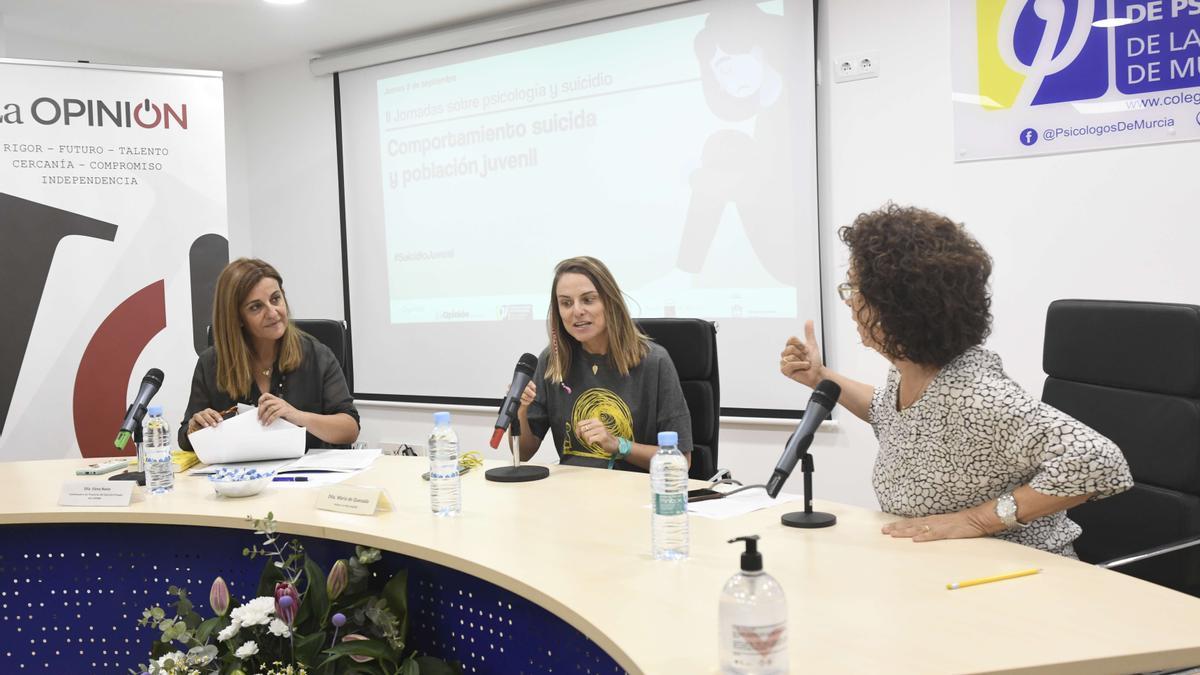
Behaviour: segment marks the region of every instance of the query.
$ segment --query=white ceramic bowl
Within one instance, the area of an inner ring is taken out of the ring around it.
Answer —
[[[234,498],[251,496],[260,493],[271,481],[275,472],[265,472],[254,469],[239,468],[235,469],[223,468],[208,477],[215,491],[219,496]]]

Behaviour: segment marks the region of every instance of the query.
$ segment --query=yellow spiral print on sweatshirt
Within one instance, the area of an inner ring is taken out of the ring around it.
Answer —
[[[630,410],[624,401],[612,391],[601,388],[594,388],[584,391],[577,399],[572,410],[570,435],[574,436],[573,430],[583,421],[589,419],[598,419],[603,423],[611,435],[620,438],[633,439],[632,416]],[[568,441],[564,445],[564,454],[607,459],[611,455],[598,445],[587,443],[575,436],[581,447],[576,447]]]

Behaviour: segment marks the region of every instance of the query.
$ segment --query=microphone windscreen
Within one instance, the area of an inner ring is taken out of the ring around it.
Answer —
[[[837,383],[830,380],[823,380],[815,387],[812,399],[819,402],[828,409],[832,410],[840,396],[841,388]]]
[[[523,353],[519,359],[514,372],[523,372],[531,376],[533,375],[537,367],[538,363],[537,357],[529,353]]]

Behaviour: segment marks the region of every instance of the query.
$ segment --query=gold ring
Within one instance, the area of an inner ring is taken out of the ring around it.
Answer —
[[[931,527],[927,524],[923,526],[923,532],[927,533],[931,531]]]

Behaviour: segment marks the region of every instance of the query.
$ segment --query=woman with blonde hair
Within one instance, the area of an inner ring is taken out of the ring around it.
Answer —
[[[550,345],[542,353],[533,379],[522,393],[518,416],[523,431],[519,444],[523,461],[535,454],[549,429],[562,463],[627,470],[647,469],[657,447],[658,431],[677,431],[680,450],[691,463],[691,421],[675,367],[665,349],[649,340],[634,324],[617,283],[606,266],[594,257],[573,257],[556,265],[547,323]]]
[[[280,273],[271,265],[259,259],[240,258],[227,265],[218,278],[214,298],[212,332],[214,345],[199,355],[184,423],[180,427],[180,448],[191,449],[187,435],[203,428],[215,426],[240,403],[258,406],[258,419],[265,425],[281,418],[307,430],[307,449],[343,446],[355,442],[359,432],[359,416],[349,392],[342,369],[331,350],[292,324]]]

